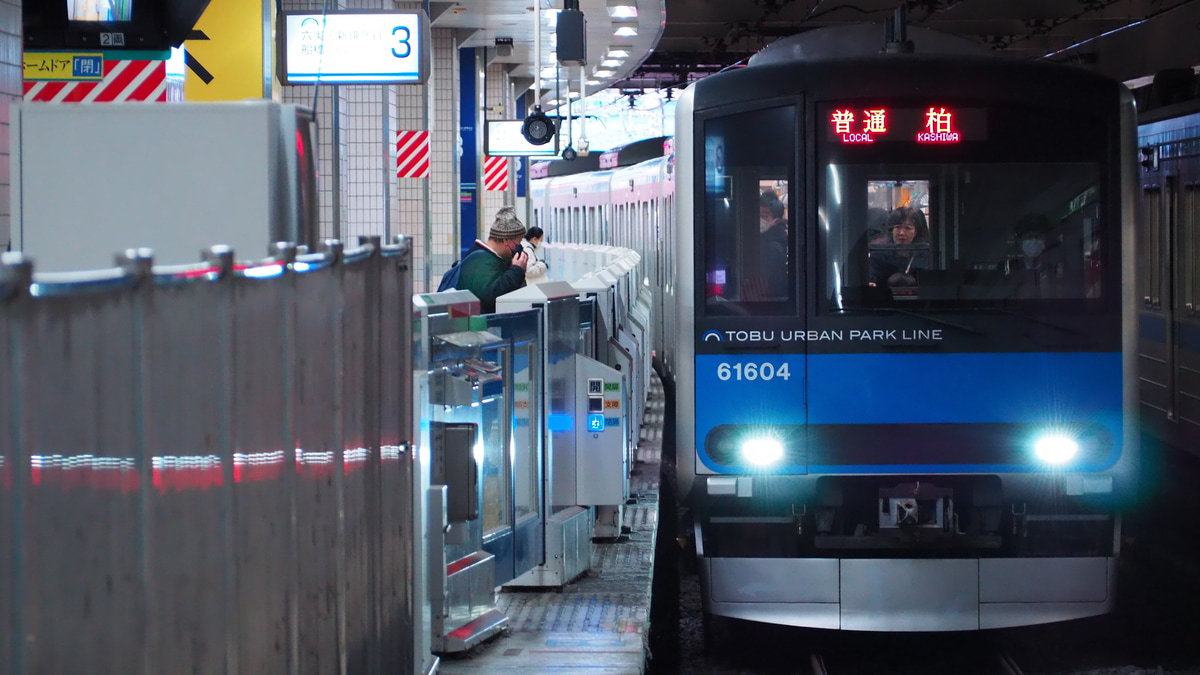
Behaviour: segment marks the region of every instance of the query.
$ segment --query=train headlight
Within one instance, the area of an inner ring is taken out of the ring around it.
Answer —
[[[765,437],[752,437],[743,441],[741,445],[741,453],[746,462],[753,465],[763,467],[772,465],[778,462],[783,458],[784,450],[782,443],[776,439]]]
[[[1055,465],[1062,465],[1068,462],[1078,454],[1080,448],[1078,442],[1073,438],[1060,434],[1048,434],[1037,439],[1034,444],[1034,451],[1037,458],[1046,464]]]

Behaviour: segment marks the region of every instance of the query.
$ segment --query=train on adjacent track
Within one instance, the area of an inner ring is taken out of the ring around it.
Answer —
[[[534,219],[554,242],[606,243],[638,249],[655,303],[655,351],[674,392],[675,457],[681,518],[696,554],[706,614],[797,626],[866,631],[957,631],[1030,625],[1103,614],[1114,609],[1123,511],[1136,495],[1139,448],[1134,222],[1137,202],[1136,106],[1124,85],[1075,67],[1003,58],[964,41],[921,29],[887,37],[879,24],[814,30],[770,45],[743,67],[692,83],[678,97],[674,138],[645,142],[608,154],[609,168],[559,161],[530,185]]]
[[[1200,106],[1196,100],[1154,109],[1139,117],[1138,138],[1140,165],[1141,207],[1138,220],[1138,257],[1137,292],[1139,319],[1138,369],[1141,420],[1148,434],[1170,446],[1200,454]]]

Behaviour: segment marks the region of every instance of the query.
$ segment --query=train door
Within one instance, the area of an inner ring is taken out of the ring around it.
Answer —
[[[1178,419],[1186,427],[1185,438],[1190,438],[1193,443],[1200,438],[1200,183],[1192,181],[1182,184],[1175,252],[1176,268],[1172,278],[1177,279],[1173,294],[1178,327],[1175,354],[1177,361],[1176,396]]]
[[[1139,327],[1139,396],[1143,406],[1149,408],[1147,419],[1167,419],[1171,414],[1170,368],[1166,340],[1168,332],[1166,320],[1162,309],[1163,253],[1167,243],[1163,235],[1166,221],[1165,204],[1170,201],[1161,175],[1147,175],[1143,184],[1141,208],[1142,214],[1138,245],[1139,254],[1138,293],[1142,300]]]

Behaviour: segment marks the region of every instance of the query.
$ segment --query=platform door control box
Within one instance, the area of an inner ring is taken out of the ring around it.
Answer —
[[[627,501],[629,468],[627,461],[625,428],[628,422],[625,398],[626,379],[621,372],[595,360],[582,356],[576,356],[576,419],[580,421],[576,426],[576,502],[581,505],[623,505]]]

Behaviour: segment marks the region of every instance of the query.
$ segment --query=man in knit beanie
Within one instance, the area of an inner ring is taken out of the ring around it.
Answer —
[[[463,267],[459,285],[461,289],[470,291],[479,299],[482,313],[494,313],[497,297],[525,286],[525,270],[528,260],[520,245],[527,229],[516,215],[514,207],[506,206],[498,211],[488,233],[487,241],[477,240],[461,263]],[[471,255],[480,249],[488,254]]]

